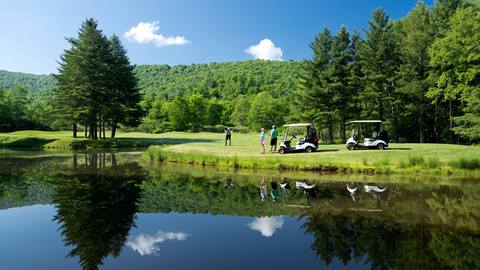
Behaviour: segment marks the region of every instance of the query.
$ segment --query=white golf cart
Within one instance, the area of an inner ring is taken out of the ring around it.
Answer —
[[[279,151],[280,154],[283,154],[291,152],[306,152],[310,153],[318,149],[318,137],[316,129],[314,129],[312,123],[299,123],[297,124],[293,124],[283,125],[284,129]],[[298,139],[297,136],[299,134],[304,134],[304,136]]]
[[[346,146],[348,150],[365,149],[375,149],[384,150],[388,145],[388,132],[385,130],[383,122],[380,120],[359,120],[355,121],[347,122],[347,125],[353,126],[351,132],[350,137],[347,141]],[[361,139],[363,139],[363,143],[360,143]]]

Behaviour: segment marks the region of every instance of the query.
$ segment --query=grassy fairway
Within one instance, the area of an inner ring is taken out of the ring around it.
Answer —
[[[181,133],[153,134],[134,132],[125,133],[119,132],[115,139],[97,140],[92,140],[81,137],[84,133],[78,132],[79,138],[73,138],[70,131],[18,131],[9,133],[0,133],[0,147],[7,148],[27,148],[60,149],[89,149],[112,148],[146,148],[152,145],[156,145],[177,144],[193,142],[206,142],[211,140],[209,139],[197,138],[196,134]],[[107,133],[107,137],[111,134]]]
[[[189,142],[171,145],[165,147],[153,146],[147,150],[147,155],[153,160],[164,160],[174,162],[227,167],[265,169],[313,170],[332,171],[356,172],[398,173],[473,174],[480,173],[480,147],[442,144],[391,144],[389,149],[383,151],[379,150],[362,150],[350,151],[346,150],[344,145],[320,145],[319,151],[312,153],[301,153],[281,155],[277,153],[269,153],[267,148],[267,155],[261,155],[258,136],[254,134],[233,134],[233,146],[224,146],[223,134],[207,133],[190,134],[186,133],[167,133],[162,136],[173,136],[179,138],[192,138]]]
[[[314,170],[320,171],[343,172],[409,173],[436,174],[459,174],[480,175],[480,147],[442,144],[391,144],[389,149],[383,151],[377,150],[362,150],[350,151],[346,150],[344,145],[320,145],[319,151],[312,153],[301,153],[281,155],[277,153],[260,154],[259,138],[257,134],[233,134],[233,146],[224,146],[224,135],[219,133],[193,133],[175,132],[160,134],[134,133],[119,133],[115,140],[101,140],[95,141],[82,138],[73,139],[70,132],[62,131],[53,132],[31,131],[19,131],[0,134],[0,147],[14,147],[60,149],[133,148],[148,148],[145,155],[152,160],[234,168],[261,169]]]

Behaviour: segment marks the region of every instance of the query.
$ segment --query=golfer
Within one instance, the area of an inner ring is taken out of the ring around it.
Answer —
[[[231,129],[227,127],[227,128],[224,129],[225,135],[226,133],[225,142],[225,146],[227,146],[227,141],[229,142],[229,146],[231,146]]]
[[[278,129],[277,131],[275,124],[274,126],[273,124],[271,132],[270,148],[270,152],[272,152],[272,148],[274,153],[275,152],[277,147]]]
[[[265,150],[266,138],[265,129],[263,128],[261,128],[260,140],[261,148],[261,154],[265,154]]]

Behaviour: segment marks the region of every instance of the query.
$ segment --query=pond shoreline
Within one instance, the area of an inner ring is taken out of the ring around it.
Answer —
[[[421,175],[444,176],[467,176],[471,177],[480,176],[480,168],[478,159],[464,158],[441,162],[436,159],[426,159],[420,156],[410,156],[405,159],[400,158],[394,162],[390,161],[384,161],[360,164],[346,160],[342,162],[328,162],[297,159],[285,159],[283,157],[296,154],[288,154],[284,155],[274,154],[258,156],[251,155],[237,156],[221,156],[210,153],[206,153],[198,151],[192,151],[184,152],[162,146],[151,146],[145,151],[143,156],[151,161],[160,163],[164,162],[178,164],[187,164],[191,166],[204,167],[214,167],[232,169],[249,169],[254,170],[258,169],[273,170],[281,172],[308,172],[324,174],[341,175],[357,174],[364,175]]]

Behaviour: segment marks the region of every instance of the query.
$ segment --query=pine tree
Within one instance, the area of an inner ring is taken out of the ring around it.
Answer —
[[[340,123],[340,133],[342,141],[346,143],[346,129],[345,125],[347,120],[351,118],[355,106],[353,97],[355,97],[357,93],[357,89],[353,88],[354,78],[353,70],[354,64],[354,48],[351,42],[350,35],[346,27],[342,27],[334,39],[330,55],[330,62],[328,66],[329,74],[330,77],[326,85],[332,93],[332,98],[331,103],[336,116],[338,115]]]
[[[397,89],[403,101],[402,118],[402,130],[409,131],[399,134],[413,141],[418,141],[422,143],[426,140],[436,140],[426,134],[435,134],[436,113],[432,114],[428,112],[434,112],[436,108],[431,105],[431,101],[426,97],[426,93],[430,85],[428,78],[430,70],[429,65],[430,58],[428,54],[428,50],[434,40],[433,27],[430,11],[424,2],[420,1],[410,13],[405,18],[400,21],[401,43],[401,56],[403,62],[399,70],[399,86]]]
[[[297,96],[296,104],[300,109],[300,117],[312,122],[326,126],[328,135],[328,142],[333,143],[333,127],[335,114],[334,113],[333,93],[332,89],[328,87],[328,83],[331,77],[331,70],[329,70],[329,65],[331,61],[331,52],[334,39],[329,31],[326,27],[321,33],[317,35],[315,40],[309,45],[314,54],[312,60],[305,61],[304,65],[304,69],[300,79],[300,90]]]
[[[381,120],[388,120],[388,124],[392,126],[395,140],[398,141],[398,108],[400,104],[397,93],[395,91],[396,74],[400,63],[400,59],[398,51],[398,39],[395,32],[394,26],[385,12],[381,9],[374,10],[374,12],[367,31],[366,32],[366,38],[363,44],[360,56],[363,70],[365,87],[360,94],[362,105],[362,118],[369,119],[377,118]]]
[[[55,90],[55,108],[59,116],[66,121],[72,121],[74,138],[76,136],[77,124],[84,124],[89,138],[96,139],[101,136],[105,137],[105,123],[110,122],[113,139],[116,132],[117,124],[136,125],[143,114],[139,105],[141,96],[137,87],[137,82],[133,71],[134,67],[130,63],[123,47],[118,37],[114,36],[109,40],[98,28],[97,22],[93,19],[87,19],[82,25],[76,38],[67,39],[71,46],[61,57],[59,73],[56,77],[57,81],[57,86]]]
[[[137,80],[134,73],[135,66],[130,64],[127,53],[120,40],[115,34],[110,39],[110,44],[112,52],[112,62],[110,71],[112,77],[107,100],[108,119],[110,120],[111,132],[111,137],[114,138],[116,134],[117,125],[120,123],[130,126],[135,126],[139,124],[139,120],[144,114],[139,104],[141,100],[141,95],[138,87],[137,86]]]

